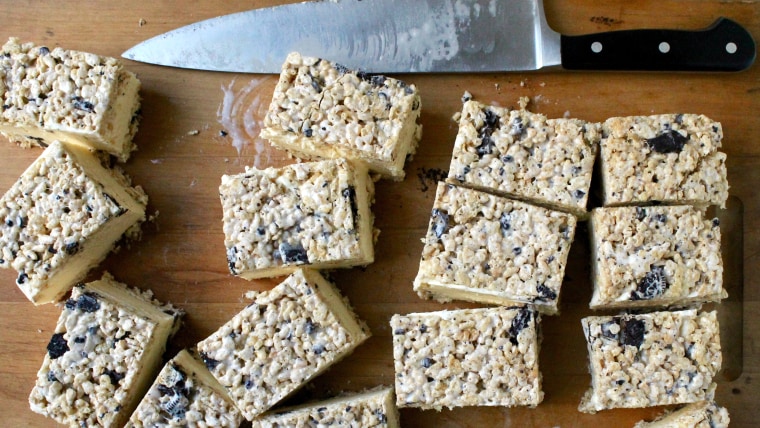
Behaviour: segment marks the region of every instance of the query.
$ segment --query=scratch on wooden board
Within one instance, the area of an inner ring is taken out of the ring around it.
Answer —
[[[590,21],[596,24],[604,25],[609,27],[621,24],[623,21],[619,19],[613,18],[606,16],[591,16]]]

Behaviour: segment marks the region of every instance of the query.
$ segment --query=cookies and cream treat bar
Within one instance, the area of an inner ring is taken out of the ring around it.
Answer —
[[[664,414],[652,422],[640,421],[633,428],[728,428],[730,420],[729,414],[726,408],[719,406],[713,401],[702,401],[686,405],[673,411]]]
[[[253,428],[279,428],[324,426],[333,426],[363,428],[392,428],[399,427],[399,417],[395,402],[393,388],[383,387],[365,392],[345,395],[318,402],[314,402],[271,411],[254,420],[252,424]]]
[[[249,305],[209,337],[197,344],[197,350],[211,373],[226,389],[246,419],[251,420],[265,412],[336,362],[349,354],[370,335],[368,328],[356,315],[336,288],[315,270],[298,269],[273,289],[257,294]]]
[[[114,245],[129,228],[137,227],[144,220],[147,197],[141,188],[131,186],[127,177],[116,169],[104,167],[93,153],[83,147],[55,141],[33,162],[0,200],[0,267],[15,269],[18,273],[16,283],[30,301],[39,304],[57,301],[96,264],[106,257]]]
[[[590,413],[613,408],[632,408],[691,403],[711,398],[716,386],[714,379],[722,364],[722,358],[718,323],[715,311],[702,312],[692,309],[679,311],[666,311],[635,315],[593,316],[582,319],[582,324],[588,347],[591,378],[591,386],[582,399],[578,410]]]
[[[536,406],[542,401],[541,376],[538,365],[539,349],[539,313],[529,307],[499,307],[394,315],[390,322],[392,334],[395,375],[395,388],[398,406],[437,410],[465,406]]]
[[[157,427],[221,427],[238,428],[242,420],[242,415],[223,388],[210,373],[193,351],[184,349],[165,365],[131,417],[126,427],[130,428]]]
[[[419,269],[413,286],[420,296],[442,300],[464,300],[501,305],[532,304],[544,313],[557,314],[559,296],[569,249],[575,233],[576,219],[574,215],[540,207],[479,191],[439,182],[423,249]]]
[[[47,347],[47,354],[37,375],[36,383],[28,399],[32,410],[69,426],[122,427],[149,386],[160,367],[167,341],[179,328],[182,311],[154,299],[151,292],[131,288],[115,280],[107,273],[102,279],[74,287],[70,298],[66,301],[56,327]]]
[[[599,125],[576,119],[548,119],[543,115],[525,110],[526,100],[521,99],[521,108],[515,109],[490,106],[471,100],[465,101],[459,121],[459,128],[454,147],[448,176],[450,181],[466,186],[507,196],[579,215],[585,215],[593,167],[600,136]]]
[[[248,168],[241,175],[224,175],[219,189],[223,212],[223,225],[229,270],[234,274],[249,279],[284,275],[305,264],[315,269],[336,268],[370,264],[374,259],[374,240],[373,217],[370,206],[374,198],[374,186],[364,166],[341,159],[294,164],[279,168],[256,169]]]
[[[721,124],[703,115],[689,114],[666,114],[662,115],[621,117],[611,118],[603,123],[600,147],[600,165],[603,193],[603,205],[608,206],[643,204],[655,201],[671,204],[684,204],[704,206],[713,205],[725,207],[729,188],[726,176],[726,154],[719,151],[723,136]]]
[[[26,146],[33,145],[46,146],[55,140],[67,141],[112,154],[122,161],[126,161],[135,147],[132,140],[137,130],[140,101],[139,96],[140,82],[132,72],[125,70],[120,60],[88,53],[23,43],[16,38],[10,38],[0,52],[0,93],[2,100],[2,112],[0,116],[0,132],[11,140]]]
[[[261,137],[267,139],[275,146],[304,159],[345,158],[366,163],[371,171],[396,180],[404,179],[404,162],[414,154],[421,136],[421,126],[417,123],[421,108],[420,96],[415,86],[393,78],[354,71],[324,59],[304,57],[297,53],[291,53],[284,63],[268,112],[265,117]]]
[[[590,307],[595,309],[684,306],[689,304],[720,300],[728,296],[723,287],[723,266],[721,254],[721,236],[718,219],[706,220],[701,211],[690,206],[623,207],[597,208],[591,212],[589,224],[592,258],[592,270],[593,294]]]

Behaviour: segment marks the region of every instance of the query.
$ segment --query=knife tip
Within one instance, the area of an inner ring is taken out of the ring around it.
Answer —
[[[134,60],[134,54],[131,49],[128,49],[121,54],[121,57],[127,59]]]

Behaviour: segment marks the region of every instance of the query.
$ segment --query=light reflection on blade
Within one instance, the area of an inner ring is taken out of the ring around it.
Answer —
[[[373,72],[463,72],[531,70],[558,63],[559,59],[545,54],[558,49],[559,35],[546,26],[541,2],[537,0],[344,0],[337,2],[308,2],[253,10],[202,21],[147,40],[124,53],[125,58],[162,65],[209,70],[257,73],[279,73],[281,65],[289,52],[298,51],[303,55],[325,58],[352,68]]]

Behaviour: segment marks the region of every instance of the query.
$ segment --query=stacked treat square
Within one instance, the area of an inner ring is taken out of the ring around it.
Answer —
[[[370,390],[283,409],[275,406],[363,343],[371,334],[364,322],[359,320],[340,291],[321,274],[322,270],[370,265],[374,260],[374,246],[378,231],[373,226],[374,179],[402,180],[404,163],[414,154],[422,132],[418,121],[421,105],[416,87],[392,78],[353,71],[328,61],[293,53],[286,59],[260,134],[276,147],[307,161],[265,170],[247,167],[242,174],[223,176],[219,191],[223,210],[223,226],[230,273],[248,279],[290,275],[272,291],[257,294],[252,304],[210,337],[196,346],[211,373],[226,388],[244,416],[256,426],[344,425],[349,426],[399,426],[392,387],[378,385]]]
[[[728,194],[724,154],[719,151],[722,137],[721,125],[701,115],[665,115],[612,118],[600,124],[573,119],[551,119],[525,110],[527,100],[521,100],[519,110],[483,105],[467,97],[461,115],[447,181],[439,183],[414,288],[423,297],[442,301],[463,300],[497,306],[485,308],[393,316],[397,403],[401,406],[435,408],[480,405],[537,405],[543,397],[538,362],[540,315],[557,315],[565,266],[578,221],[589,220],[594,310],[623,311],[615,315],[588,316],[581,321],[588,345],[592,385],[578,409],[591,414],[604,409],[697,403],[680,411],[701,413],[716,423],[727,422],[727,412],[703,412],[715,390],[714,378],[722,363],[716,313],[700,311],[701,304],[723,300],[719,221],[704,218],[707,206],[724,207]],[[590,212],[586,210],[596,158],[602,203]]]
[[[117,162],[126,162],[135,148],[133,140],[139,122],[139,80],[116,59],[83,52],[39,46],[12,38],[3,46],[0,56],[0,94],[3,100],[0,133],[23,147],[37,146],[45,149],[0,200],[0,243],[2,247],[1,267],[17,270],[16,285],[34,305],[65,301],[29,399],[31,410],[72,426],[122,426],[156,375],[168,339],[178,330],[183,311],[155,300],[151,292],[130,288],[105,273],[101,279],[85,284],[81,282],[123,240],[138,239],[141,225],[146,219],[147,196],[139,186],[133,186]]]
[[[550,119],[527,111],[523,99],[520,110],[487,106],[466,98],[462,109],[447,182],[439,182],[414,288],[420,296],[441,301],[462,300],[492,305],[482,308],[396,315],[392,318],[397,398],[399,406],[441,409],[463,406],[537,406],[543,399],[539,366],[540,322],[541,314],[557,314],[564,271],[579,216],[584,216],[599,137],[599,126],[574,119]]]
[[[288,426],[317,419],[363,426],[396,426],[398,418],[391,387],[382,387],[334,398],[314,406],[263,414],[345,356],[371,335],[335,286],[317,270],[365,265],[374,261],[373,184],[368,167],[384,177],[403,178],[403,163],[415,151],[421,130],[417,122],[420,105],[416,89],[396,80],[363,75],[325,61],[289,56],[274,101],[267,131],[294,143],[288,124],[275,124],[279,96],[298,94],[311,100],[295,100],[303,110],[285,109],[319,125],[317,130],[298,124],[297,135],[315,140],[344,135],[340,141],[328,141],[334,158],[224,177],[220,186],[229,271],[246,279],[288,275],[276,288],[256,295],[251,303],[211,336],[174,356],[160,369],[167,342],[179,330],[183,310],[154,300],[152,293],[127,286],[106,273],[101,279],[86,284],[79,282],[125,238],[137,238],[146,214],[147,196],[115,163],[129,159],[139,116],[139,80],[115,59],[59,48],[54,49],[10,39],[0,58],[3,105],[0,132],[23,147],[42,146],[46,149],[2,198],[0,240],[3,245],[0,266],[18,271],[17,285],[34,304],[61,303],[62,311],[29,400],[32,410],[71,426],[239,426],[245,417],[256,426]],[[299,81],[286,80],[292,70]],[[323,105],[329,99],[335,108]]]
[[[321,270],[368,265],[373,262],[376,231],[373,226],[374,176],[402,179],[404,161],[413,154],[420,137],[419,115],[420,103],[416,88],[394,79],[365,75],[327,61],[293,54],[287,57],[261,134],[279,148],[312,161],[265,169],[248,168],[241,174],[223,176],[219,189],[229,273],[245,279],[285,277],[274,289],[253,294],[252,302],[206,339],[183,351],[166,365],[133,414],[127,426],[179,425],[238,426],[244,418],[255,427],[297,426],[315,424],[332,424],[367,427],[399,425],[392,387],[379,385],[371,389],[287,408],[274,408],[363,343],[372,334],[337,288],[322,275]]]
[[[167,342],[179,328],[183,310],[154,300],[151,292],[129,288],[106,273],[100,281],[79,283],[125,236],[137,237],[148,199],[112,161],[126,161],[133,149],[139,109],[139,80],[117,60],[88,53],[37,46],[12,39],[4,46],[0,69],[4,104],[0,132],[23,146],[47,147],[2,199],[2,267],[18,270],[17,285],[34,304],[66,301],[29,401],[31,409],[64,424],[115,426],[238,426],[245,417],[256,426],[289,426],[316,421],[364,426],[398,426],[392,387],[381,386],[312,405],[266,412],[345,356],[371,335],[365,323],[355,315],[349,303],[318,270],[368,265],[374,260],[375,231],[371,209],[375,177],[403,179],[405,161],[413,155],[421,136],[419,96],[415,87],[394,79],[366,75],[326,61],[293,54],[286,59],[262,135],[297,156],[317,160],[264,170],[250,168],[236,176],[223,176],[220,190],[229,272],[246,279],[287,276],[276,288],[255,295],[252,302],[212,335],[170,359],[158,373]]]
[[[579,406],[580,411],[594,412],[610,408],[691,404],[680,412],[701,412],[705,406],[701,402],[713,400],[716,377],[722,362],[718,324],[715,311],[701,311],[702,303],[717,302],[728,296],[723,287],[719,220],[705,218],[705,210],[710,206],[725,207],[728,191],[724,153],[720,152],[722,133],[721,125],[702,115],[688,114],[671,114],[642,117],[610,118],[603,125],[599,156],[604,206],[593,210],[589,221],[593,291],[590,308],[624,310],[620,315],[587,317],[582,322],[588,345],[592,385]],[[712,427],[728,423],[727,411],[705,413]]]

